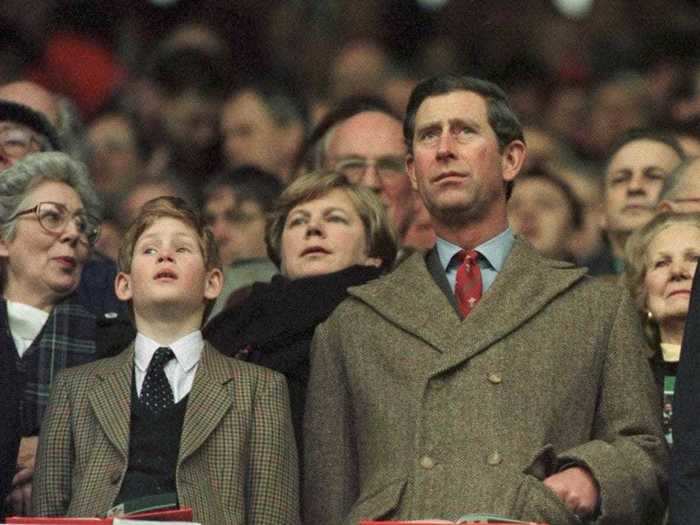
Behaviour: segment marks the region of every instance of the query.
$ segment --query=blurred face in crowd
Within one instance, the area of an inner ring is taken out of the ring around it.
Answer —
[[[204,219],[212,231],[218,246],[222,264],[228,265],[237,260],[266,257],[265,230],[266,219],[264,211],[258,203],[252,200],[240,201],[235,193],[230,187],[222,186],[206,201],[204,208]]]
[[[195,153],[203,152],[213,145],[217,138],[217,126],[220,104],[217,99],[209,97],[193,92],[189,92],[178,96],[168,98],[164,98],[162,111],[163,125],[169,140],[176,147],[181,148],[184,152],[191,151]]]
[[[411,209],[413,196],[409,180],[405,172],[405,148],[402,137],[402,126],[399,121],[384,113],[371,111],[358,114],[342,122],[330,131],[326,148],[326,168],[341,172],[352,182],[375,190],[388,208],[389,215],[395,225],[400,224]]]
[[[684,321],[688,313],[690,294],[700,252],[700,229],[690,223],[676,223],[659,232],[648,245],[646,253],[646,272],[644,280],[644,286],[647,294],[646,305],[654,318],[659,323],[663,342],[665,329],[675,321]]]
[[[683,174],[682,179],[669,197],[663,200],[659,204],[659,209],[671,211],[677,213],[683,213],[700,212],[700,158],[692,161]]]
[[[138,178],[141,171],[141,161],[137,147],[135,133],[127,118],[117,113],[111,113],[96,119],[87,132],[87,138],[91,153],[90,164],[90,172],[94,178],[98,191],[105,193],[113,193],[128,187],[132,181]]]
[[[361,218],[346,192],[340,189],[335,189],[325,195],[310,201],[299,204],[290,211],[286,219],[281,241],[281,273],[291,279],[336,272],[354,265],[380,266],[382,260],[369,257],[365,228]]]
[[[42,151],[41,140],[41,136],[28,127],[18,123],[10,121],[0,121],[0,171],[7,169],[19,160],[32,153],[38,152]]]
[[[645,139],[640,139],[626,144],[611,158],[605,176],[605,220],[604,229],[610,232],[620,232],[629,233],[642,226],[651,219],[655,212],[663,182],[668,175],[678,164],[681,160],[678,154],[669,146],[661,142]]]
[[[282,151],[289,138],[285,133],[285,128],[278,125],[260,97],[252,91],[247,90],[236,94],[224,104],[221,119],[221,130],[223,138],[223,152],[229,167],[235,167],[243,165],[253,165],[279,175],[282,167]]]
[[[520,234],[528,240],[540,253],[553,258],[566,258],[569,254],[568,245],[573,229],[572,211],[569,202],[561,189],[545,178],[535,177],[529,177],[516,181],[511,197],[508,202],[508,215],[511,226],[515,232]]]
[[[39,185],[28,194],[19,211],[28,211],[43,202],[51,202],[63,207],[71,218],[65,222],[65,226],[54,229],[52,220],[57,218],[53,212],[55,205],[51,205],[43,216],[45,222],[41,223],[36,212],[21,213],[15,220],[15,236],[11,239],[5,239],[0,242],[0,257],[5,259],[6,268],[5,297],[10,300],[24,303],[49,311],[60,300],[76,289],[79,283],[83,266],[89,257],[90,247],[85,236],[80,233],[78,226],[79,217],[83,210],[82,202],[78,194],[68,185],[60,182],[48,181]],[[43,224],[52,228],[48,230]]]
[[[408,174],[434,220],[444,226],[463,225],[468,221],[477,221],[491,225],[493,230],[504,227],[506,212],[505,183],[515,178],[524,157],[524,145],[519,141],[514,141],[501,153],[497,137],[488,120],[486,100],[478,94],[467,91],[455,91],[447,94],[429,97],[422,102],[416,114],[413,141],[413,153],[407,159]]]

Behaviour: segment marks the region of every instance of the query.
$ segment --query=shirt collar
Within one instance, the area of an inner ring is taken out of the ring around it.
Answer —
[[[182,368],[186,372],[192,369],[198,362],[201,356],[204,344],[201,330],[197,330],[166,346],[172,349],[178,363]],[[148,337],[138,332],[135,342],[135,364],[139,370],[145,373],[152,358],[156,350],[163,345]]]
[[[500,272],[504,264],[506,259],[512,248],[514,241],[512,230],[508,227],[502,232],[494,237],[475,247],[482,257],[496,272]],[[436,247],[441,264],[444,270],[447,271],[450,264],[454,257],[462,248],[450,242],[437,237]]]

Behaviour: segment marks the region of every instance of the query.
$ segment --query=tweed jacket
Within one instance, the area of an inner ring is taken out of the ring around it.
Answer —
[[[270,370],[226,357],[206,343],[188,400],[175,475],[179,504],[193,507],[194,521],[211,525],[241,525],[298,524],[298,479],[296,453],[286,385],[282,376]],[[120,355],[64,371],[58,377],[53,388],[45,421],[42,427],[33,493],[33,509],[37,515],[94,516],[104,514],[114,503],[127,468],[129,439],[131,386],[133,375],[134,351],[133,344]]]
[[[305,455],[304,520],[311,525],[355,525],[360,518],[413,519],[440,518],[453,520],[466,513],[488,513],[558,525],[581,523],[541,481],[567,465],[583,465],[591,470],[600,488],[601,504],[597,524],[653,524],[664,508],[667,456],[651,369],[640,350],[644,345],[636,314],[624,289],[592,279],[568,263],[544,259],[522,240],[517,240],[501,272],[469,316],[462,321],[443,290],[449,286],[441,270],[433,278],[423,254],[416,253],[385,278],[350,290],[350,297],[317,329],[312,346],[311,371],[305,415]]]

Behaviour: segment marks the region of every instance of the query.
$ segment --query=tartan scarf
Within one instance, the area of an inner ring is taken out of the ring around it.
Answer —
[[[6,303],[2,303],[5,325],[5,332],[13,350],[20,379],[23,385],[20,411],[21,429],[24,436],[37,434],[47,405],[51,385],[57,373],[62,369],[90,362],[96,359],[96,317],[77,302],[77,295],[72,294],[54,307],[41,331],[21,358],[17,353],[10,331]]]

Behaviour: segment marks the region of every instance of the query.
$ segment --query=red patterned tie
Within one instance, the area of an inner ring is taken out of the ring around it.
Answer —
[[[479,254],[477,251],[473,250],[466,251],[462,249],[457,256],[460,262],[456,276],[455,294],[459,308],[463,318],[469,314],[481,297],[482,293],[482,284],[480,268],[477,261]]]

